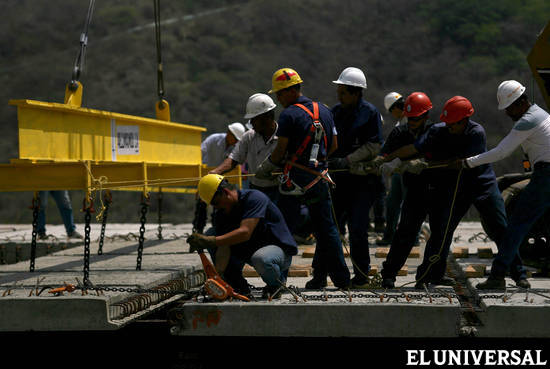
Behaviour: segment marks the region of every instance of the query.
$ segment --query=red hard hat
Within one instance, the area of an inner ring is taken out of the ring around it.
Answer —
[[[432,108],[432,104],[430,99],[425,93],[421,92],[414,92],[409,95],[405,101],[404,108],[404,113],[406,117],[416,117],[420,116],[428,111]]]
[[[474,113],[474,109],[471,103],[467,98],[460,96],[454,96],[446,102],[443,108],[443,111],[440,116],[440,120],[448,124],[453,124],[458,122],[467,117],[469,117]]]

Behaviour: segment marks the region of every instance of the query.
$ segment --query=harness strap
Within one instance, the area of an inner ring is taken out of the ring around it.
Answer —
[[[302,156],[312,139],[314,139],[314,144],[318,144],[322,136],[325,144],[325,148],[328,150],[327,138],[322,125],[319,119],[319,107],[317,102],[312,102],[313,108],[313,112],[312,112],[302,104],[293,104],[305,111],[313,120],[308,133],[301,144],[291,158],[286,163],[283,170],[283,182],[288,188],[292,188],[292,183],[288,174],[292,166],[295,166],[301,169],[305,170],[304,168],[311,169],[295,162]],[[322,171],[311,183],[304,187],[305,191],[310,188],[322,179],[332,182],[332,181],[328,179],[326,175],[327,171]]]

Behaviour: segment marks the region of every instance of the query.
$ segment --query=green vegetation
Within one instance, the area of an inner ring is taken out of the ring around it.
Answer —
[[[550,2],[542,0],[435,1],[359,0],[306,0],[299,2],[287,0],[223,1],[166,1],[161,2],[162,45],[166,99],[171,103],[172,121],[206,126],[208,134],[223,130],[227,123],[242,121],[248,95],[269,90],[273,71],[283,66],[295,67],[304,80],[304,93],[329,105],[336,104],[335,88],[332,82],[346,66],[357,66],[367,73],[368,89],[364,97],[383,110],[383,95],[394,90],[406,94],[415,91],[425,91],[434,102],[433,119],[437,120],[444,102],[454,95],[466,95],[473,103],[477,113],[472,117],[486,127],[489,147],[493,147],[511,127],[511,121],[496,109],[496,88],[503,79],[516,79],[531,87],[531,75],[525,59],[538,33],[550,18]],[[3,126],[0,148],[0,162],[18,157],[16,108],[7,105],[9,99],[30,99],[59,102],[63,100],[65,84],[69,81],[88,7],[88,1],[53,1],[10,0],[3,3],[3,20],[0,24],[0,81],[2,85],[0,116]],[[153,118],[157,91],[153,0],[115,1],[97,1],[90,29],[85,69],[81,77],[84,88],[83,106]],[[0,222],[31,222],[30,193],[1,193],[0,198]],[[165,194],[163,218],[166,222],[188,222],[192,216],[192,197]],[[139,218],[139,193],[115,193],[111,220],[137,222]],[[521,170],[520,152],[495,166],[497,174]],[[76,218],[79,223],[82,193],[72,192]],[[51,203],[47,221],[60,222],[55,206]],[[537,89],[529,88],[536,103],[543,104]],[[383,111],[387,131],[391,128],[391,117]],[[153,222],[157,214],[150,213],[148,218]]]

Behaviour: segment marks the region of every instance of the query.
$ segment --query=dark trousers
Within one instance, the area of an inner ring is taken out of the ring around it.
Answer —
[[[347,223],[349,237],[350,249],[350,255],[353,261],[353,266],[355,283],[362,283],[366,282],[370,267],[370,260],[368,236],[369,219],[366,215],[374,205],[377,195],[374,185],[358,186],[352,181],[346,181],[344,182],[338,182],[336,188],[333,192],[333,203],[340,232],[344,234],[344,228]],[[340,222],[344,218],[346,222]]]
[[[430,187],[429,196],[430,200],[429,215],[431,235],[426,245],[423,261],[417,270],[416,279],[426,281],[438,280],[444,276],[446,268],[446,263],[454,232],[462,218],[473,204],[483,219],[487,230],[488,236],[501,248],[507,226],[507,222],[504,202],[496,183],[490,189],[478,194],[470,189],[459,187],[456,198],[453,205],[454,186]],[[517,253],[513,261],[513,279],[525,277],[525,270]]]
[[[536,163],[530,181],[520,194],[510,219],[497,255],[492,264],[491,273],[494,277],[501,278],[509,271],[513,279],[525,278],[525,274],[517,276],[516,266],[519,255],[519,247],[532,227],[540,217],[544,215],[547,210],[550,206],[550,164]]]
[[[396,231],[392,241],[390,249],[385,261],[382,264],[383,268],[381,273],[383,278],[388,278],[395,279],[398,272],[405,263],[416,241],[423,222],[428,214],[428,204],[429,200],[428,193],[428,183],[424,180],[419,180],[415,182],[408,184],[407,189],[401,210],[401,217]]]
[[[350,278],[350,274],[344,258],[340,237],[333,217],[332,206],[328,185],[323,181],[319,181],[304,194],[299,196],[281,194],[278,205],[284,217],[291,234],[295,233],[301,217],[301,204],[305,204],[308,209],[312,224],[313,232],[317,242],[312,265],[315,278],[324,278],[328,275],[336,286],[348,286]],[[316,177],[304,172],[296,172],[292,178],[299,186],[305,186]]]

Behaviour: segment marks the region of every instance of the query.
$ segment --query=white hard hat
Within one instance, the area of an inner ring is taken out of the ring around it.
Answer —
[[[246,119],[250,119],[274,109],[276,105],[270,96],[262,93],[256,93],[249,97],[246,107],[246,113],[244,117]]]
[[[234,122],[234,123],[228,125],[228,128],[230,132],[234,135],[237,140],[240,140],[242,137],[246,129],[245,128],[242,124],[238,122]]]
[[[401,97],[402,99],[402,95],[396,92],[389,92],[384,98],[384,105],[386,109],[386,110],[390,111],[389,110],[393,104],[399,100]]]
[[[498,88],[497,93],[498,109],[501,110],[505,109],[509,106],[523,94],[526,88],[520,83],[514,80],[506,80],[501,83]]]
[[[367,88],[366,77],[364,73],[360,69],[353,67],[346,67],[341,73],[337,81],[333,81],[333,83],[359,87],[366,89]]]

